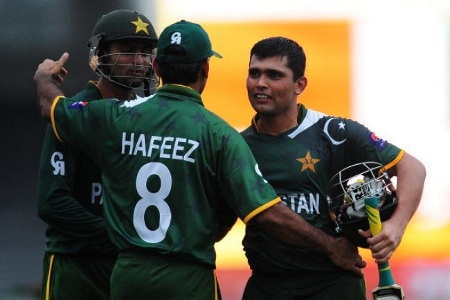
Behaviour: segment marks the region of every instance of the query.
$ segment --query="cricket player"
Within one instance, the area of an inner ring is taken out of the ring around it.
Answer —
[[[273,186],[285,205],[307,222],[306,227],[314,227],[330,237],[339,236],[331,217],[327,199],[329,182],[333,175],[345,167],[364,161],[380,162],[390,175],[398,178],[397,200],[398,204],[391,218],[385,222],[382,232],[371,238],[369,228],[353,227],[353,237],[359,237],[370,249],[374,258],[380,262],[387,261],[398,246],[408,223],[419,205],[425,180],[425,168],[421,162],[405,151],[378,137],[366,127],[352,120],[330,116],[307,108],[296,100],[308,86],[305,74],[306,57],[302,47],[292,40],[284,37],[271,37],[257,42],[251,50],[246,84],[249,100],[256,113],[249,127],[241,133],[254,154],[264,178]],[[331,299],[362,300],[367,298],[364,279],[330,261],[328,256],[314,249],[285,243],[271,236],[257,223],[247,225],[243,244],[252,273],[244,292],[244,300],[295,299]],[[355,245],[353,250],[357,251],[356,241],[345,235]]]
[[[110,277],[119,251],[111,241],[108,235],[103,216],[103,186],[99,166],[76,145],[69,145],[58,140],[50,126],[48,126],[42,150],[38,183],[38,216],[47,223],[46,238],[41,299],[50,300],[66,299],[87,300],[110,299]],[[90,67],[99,75],[99,81],[89,81],[84,89],[72,98],[77,101],[89,102],[93,100],[105,98],[134,99],[137,92],[148,93],[153,75],[151,66],[152,52],[156,46],[157,38],[154,28],[148,18],[141,14],[130,10],[116,10],[100,17],[94,27],[88,43]],[[93,133],[92,127],[83,134]]]

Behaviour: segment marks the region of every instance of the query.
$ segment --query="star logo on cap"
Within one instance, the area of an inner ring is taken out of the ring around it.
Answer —
[[[306,154],[305,158],[300,158],[296,160],[302,163],[302,167],[301,172],[302,172],[307,169],[309,169],[315,173],[315,164],[320,161],[320,159],[312,158],[310,153],[309,150]]]
[[[145,33],[149,34],[148,30],[147,28],[149,24],[144,22],[138,17],[136,21],[130,22],[136,26],[136,32],[134,33],[137,33],[141,31],[145,32]]]

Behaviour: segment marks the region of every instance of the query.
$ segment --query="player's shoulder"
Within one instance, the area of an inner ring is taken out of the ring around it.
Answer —
[[[240,132],[241,135],[245,137],[247,136],[251,136],[251,135],[255,134],[255,132],[252,126],[248,126],[248,127],[241,131]]]
[[[88,84],[85,88],[74,95],[69,97],[65,97],[70,100],[68,101],[75,102],[88,102],[100,99],[102,99],[102,95],[100,91],[96,86],[92,84],[92,85]]]

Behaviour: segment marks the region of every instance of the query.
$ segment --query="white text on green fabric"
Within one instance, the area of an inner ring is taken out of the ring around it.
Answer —
[[[295,212],[299,214],[303,212],[307,214],[320,214],[319,209],[319,205],[320,197],[318,193],[315,194],[311,193],[305,194],[304,192],[299,194],[281,195],[280,196],[283,202]]]
[[[194,151],[199,148],[199,142],[193,140],[180,137],[147,136],[144,134],[127,133],[123,131],[122,136],[122,147],[121,154],[128,155],[139,155],[149,157],[156,155],[161,158],[164,158],[177,160],[181,160],[193,163],[195,162],[193,155]]]

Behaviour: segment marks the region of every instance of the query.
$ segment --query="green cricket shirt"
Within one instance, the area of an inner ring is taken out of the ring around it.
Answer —
[[[131,101],[108,100],[87,102],[62,98],[52,107],[52,123],[56,134],[60,139],[84,149],[101,168],[103,174],[105,215],[113,242],[122,250],[131,249],[177,255],[198,262],[215,265],[214,243],[217,233],[217,223],[220,213],[220,208],[224,202],[245,222],[261,211],[279,202],[274,190],[260,175],[254,158],[247,144],[239,133],[219,117],[204,108],[200,94],[188,87],[176,85],[164,85],[152,96]]]
[[[335,227],[330,218],[327,200],[327,185],[333,175],[345,167],[360,162],[373,161],[381,163],[388,169],[400,160],[404,152],[395,146],[378,137],[366,127],[352,120],[324,115],[300,105],[298,117],[298,126],[288,131],[275,136],[258,133],[256,125],[256,115],[251,126],[241,133],[254,154],[264,178],[271,184],[287,206],[300,215],[311,224],[332,236],[336,236]],[[317,272],[325,272],[338,269],[326,256],[303,248],[284,243],[270,237],[256,224],[247,226],[243,243],[250,266],[253,270],[261,273],[310,274]]]

